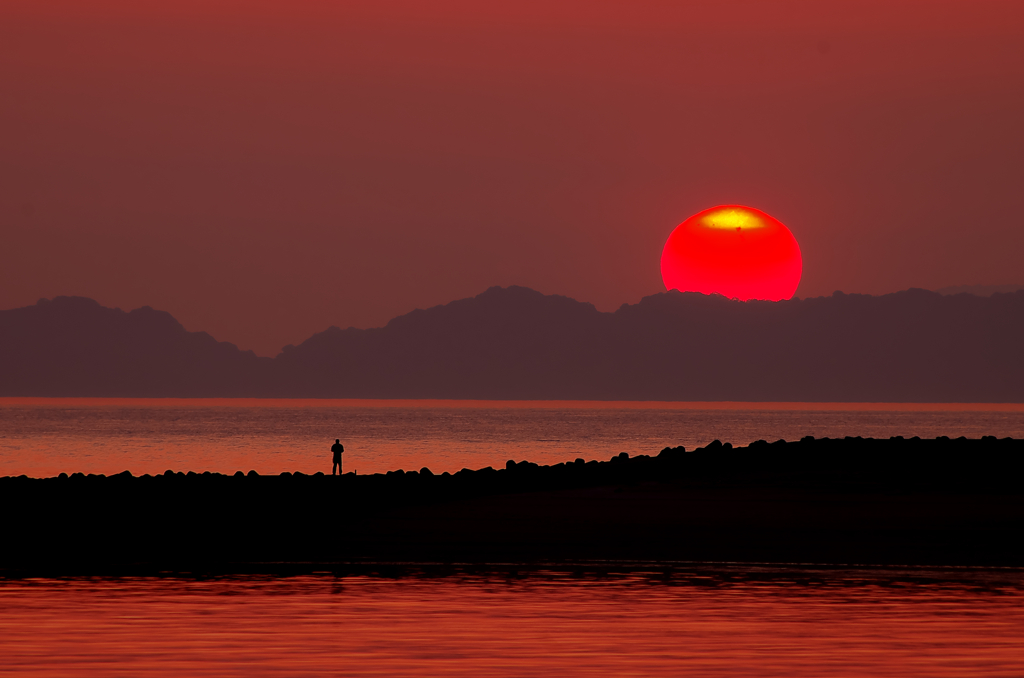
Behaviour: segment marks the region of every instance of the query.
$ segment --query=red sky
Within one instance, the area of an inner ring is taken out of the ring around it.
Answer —
[[[797,296],[972,284],[1024,283],[1024,5],[1016,1],[863,1],[555,2],[343,2],[6,0],[0,7],[0,309],[62,294],[79,294],[126,309],[148,304],[171,312],[187,326],[268,355],[330,325],[371,327],[403,312],[479,293],[489,286],[519,284],[588,301],[607,311],[662,289],[658,258],[673,226],[701,209],[725,202],[755,205],[789,225],[803,249],[804,275]]]

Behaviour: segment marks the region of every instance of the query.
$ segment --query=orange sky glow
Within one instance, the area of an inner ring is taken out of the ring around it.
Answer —
[[[669,233],[686,217],[715,204],[752,204],[784,222],[800,243],[804,269],[797,297],[846,292],[884,293],[912,287],[1021,283],[1024,128],[1024,11],[1018,1],[914,1],[528,2],[167,2],[8,0],[0,11],[0,218],[0,309],[32,304],[37,298],[76,293],[125,310],[147,304],[170,312],[187,326],[268,356],[329,326],[379,326],[396,315],[512,283],[574,297],[607,311],[663,290],[658,257]]]

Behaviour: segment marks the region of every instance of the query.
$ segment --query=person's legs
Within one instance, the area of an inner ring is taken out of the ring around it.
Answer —
[[[337,475],[337,473],[339,469],[338,467],[340,466],[339,462],[335,461],[334,461],[332,465],[332,475]]]

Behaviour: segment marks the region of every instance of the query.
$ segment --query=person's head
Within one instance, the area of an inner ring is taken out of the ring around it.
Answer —
[[[336,439],[336,443],[340,443],[340,439]]]

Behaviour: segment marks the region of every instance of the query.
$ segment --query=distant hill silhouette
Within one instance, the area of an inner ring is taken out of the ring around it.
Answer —
[[[235,345],[218,341],[204,332],[188,332],[170,314],[145,307],[128,312],[103,307],[93,300],[80,297],[58,297],[52,300],[42,299],[34,306],[0,312],[0,396],[78,396],[165,397],[244,396],[260,392],[267,384],[267,372],[273,361],[238,349]]]
[[[721,297],[674,291],[650,296],[610,313],[598,312],[593,305],[520,287],[492,288],[475,297],[397,317],[380,329],[329,328],[267,360],[201,333],[188,333],[168,315],[146,308],[126,313],[84,299],[60,298],[31,307],[0,312],[0,395],[249,396],[423,398],[826,401],[1024,402],[1024,291],[987,297],[942,294],[917,289],[881,296],[835,294],[829,297],[779,302],[738,302]]]
[[[996,293],[1009,293],[1024,290],[1024,285],[1016,284],[1006,284],[1004,285],[964,285],[941,288],[936,291],[940,294],[946,295],[961,294],[971,294],[977,296],[990,296]]]

